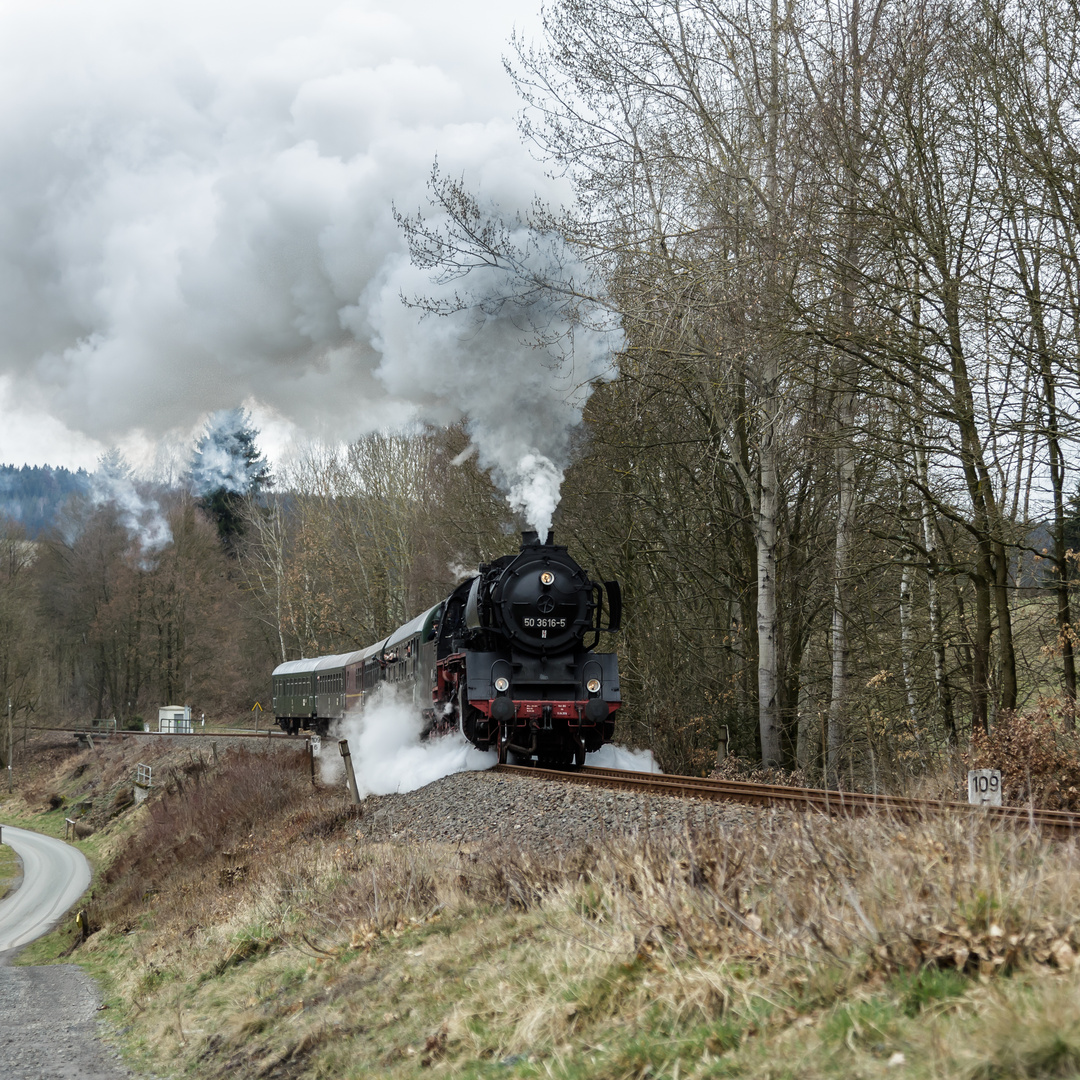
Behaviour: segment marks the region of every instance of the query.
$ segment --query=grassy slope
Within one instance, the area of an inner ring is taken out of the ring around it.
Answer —
[[[883,822],[799,824],[776,818],[743,833],[673,842],[608,843],[568,858],[357,844],[339,800],[305,787],[301,769],[239,754],[148,810],[120,812],[90,841],[102,868],[90,909],[99,929],[70,956],[98,975],[132,1063],[159,1075],[301,1077],[415,1076],[429,1070],[462,1077],[1054,1077],[1080,1074],[1080,981],[1076,969],[1075,895],[1080,894],[1080,855],[1076,846],[942,823],[905,827]],[[55,958],[74,944],[70,924],[23,955],[28,963]],[[70,762],[46,785],[76,798],[89,773],[72,779]],[[55,827],[56,812],[39,815],[30,800],[20,816]]]
[[[21,879],[22,873],[21,862],[13,850],[6,843],[0,843],[0,900],[2,900]]]

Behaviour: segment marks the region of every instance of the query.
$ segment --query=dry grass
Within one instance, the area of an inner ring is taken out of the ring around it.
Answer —
[[[429,1069],[450,1075],[588,1078],[747,1076],[806,1077],[897,1076],[981,1078],[1072,1076],[1080,1072],[1080,975],[1076,896],[1080,894],[1080,847],[966,817],[907,825],[881,818],[836,822],[808,816],[762,815],[755,827],[678,836],[649,835],[594,844],[570,853],[362,844],[340,799],[311,791],[301,761],[237,754],[186,778],[145,814],[145,824],[98,886],[94,910],[99,930],[73,954],[107,979],[111,1015],[129,1028],[128,1045],[150,1072],[239,1077],[408,1077]]]
[[[1080,862],[1077,846],[960,822],[936,821],[910,829],[879,820],[841,823],[775,816],[737,833],[617,841],[559,858],[510,850],[477,855],[429,847],[364,846],[330,837],[283,849],[273,864],[237,883],[203,874],[199,890],[152,898],[145,931],[129,935],[116,992],[135,1003],[146,1042],[169,1060],[199,1061],[198,1074],[285,1075],[410,1075],[423,1060],[457,1070],[510,1059],[523,1076],[542,1060],[550,1076],[631,1076],[682,1060],[683,1075],[708,1075],[715,1062],[752,1076],[765,1049],[795,1038],[806,1075],[829,1074],[821,1063],[839,1051],[852,1065],[896,1054],[899,1027],[933,1023],[937,1050],[905,1035],[905,1050],[929,1058],[949,1046],[949,1066],[928,1075],[989,1076],[1057,1075],[1010,1070],[1005,1058],[1073,1060],[1068,1023],[1057,1051],[1037,1032],[1062,1027],[1061,1017],[1036,1023],[1018,1004],[990,993],[984,1007],[1020,1011],[1010,1024],[1030,1034],[1030,1053],[1015,1038],[992,1040],[982,1058],[955,1053],[966,1041],[941,1043],[943,1024],[971,1025],[971,995],[1045,973],[1073,985]],[[114,928],[88,947],[116,949]]]
[[[20,861],[11,848],[6,844],[0,843],[0,900],[4,899],[21,878],[22,872]]]
[[[219,766],[211,768],[204,759],[192,756],[190,762],[172,768],[165,779],[163,796],[147,803],[145,827],[103,874],[104,889],[92,915],[96,922],[125,923],[143,911],[148,896],[157,897],[161,906],[178,903],[186,910],[192,910],[192,898],[214,895],[215,890],[206,886],[217,878],[229,885],[251,872],[257,836],[267,828],[302,817],[311,796],[296,753],[265,754],[233,750]]]

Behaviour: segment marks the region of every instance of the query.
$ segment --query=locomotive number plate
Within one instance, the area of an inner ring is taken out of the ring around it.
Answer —
[[[524,628],[530,628],[561,629],[566,627],[567,623],[566,618],[546,618],[524,617],[522,621]]]

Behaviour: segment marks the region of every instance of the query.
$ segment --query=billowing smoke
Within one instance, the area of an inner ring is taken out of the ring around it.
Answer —
[[[321,776],[326,783],[343,783],[344,770],[336,740],[347,739],[361,799],[370,794],[404,793],[415,790],[445,776],[464,771],[482,771],[497,764],[497,753],[478,751],[458,733],[421,742],[422,718],[412,703],[399,697],[391,686],[378,687],[362,713],[348,717],[336,727],[332,739],[323,740],[319,758]]]
[[[421,742],[422,718],[412,702],[401,697],[392,686],[381,686],[374,692],[365,708],[336,725],[331,738],[322,740],[318,761],[322,782],[339,786],[345,783],[343,762],[336,742],[347,738],[360,797],[413,791],[445,776],[464,771],[483,771],[497,764],[496,752],[476,750],[459,732]],[[593,766],[657,773],[661,772],[650,751],[631,750],[610,744],[586,756],[586,763]]]
[[[141,492],[129,469],[117,452],[113,451],[100,458],[98,469],[90,476],[88,497],[95,506],[113,506],[116,512],[118,520],[139,550],[139,560],[144,569],[149,569],[153,557],[172,541],[171,530],[156,499]]]
[[[595,767],[620,769],[630,771],[657,773],[662,772],[655,760],[651,750],[633,750],[612,744],[606,744],[598,752],[586,754],[586,764]]]
[[[613,352],[622,345],[621,331],[615,317],[590,298],[603,293],[600,284],[558,237],[521,228],[507,232],[501,245],[508,254],[493,261],[476,260],[467,274],[433,277],[430,271],[401,259],[391,266],[366,315],[383,358],[376,374],[393,395],[414,401],[427,419],[449,422],[463,415],[481,467],[488,470],[511,504],[542,537],[550,526],[569,457],[571,433],[596,382],[614,377]],[[421,296],[439,312],[417,320],[416,308],[402,306],[401,296]],[[476,223],[478,229],[499,227],[495,214]]]
[[[577,422],[590,382],[609,368],[610,335],[583,328],[553,296],[513,297],[520,280],[505,267],[461,281],[467,305],[454,316],[422,320],[398,298],[432,291],[426,274],[411,266],[391,206],[423,207],[432,160],[490,201],[511,209],[530,206],[535,196],[557,205],[569,192],[523,149],[512,119],[519,105],[500,62],[514,24],[528,32],[536,1],[473,0],[465,7],[428,0],[315,0],[305,5],[228,0],[156,6],[129,0],[13,2],[0,9],[0,259],[0,407],[19,422],[0,431],[0,459],[90,465],[105,444],[146,450],[166,435],[190,437],[207,415],[245,403],[265,438],[266,429],[340,439],[426,420],[449,422],[465,416],[480,456],[516,506],[538,528],[549,519],[567,459],[568,431]],[[553,240],[524,240],[527,273],[571,265]],[[37,448],[25,435],[36,430],[50,434]]]

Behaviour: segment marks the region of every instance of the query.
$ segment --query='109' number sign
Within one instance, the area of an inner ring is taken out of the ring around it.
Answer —
[[[968,793],[969,803],[976,805],[1002,806],[1002,793],[1001,774],[1000,770],[981,769],[968,771]]]

